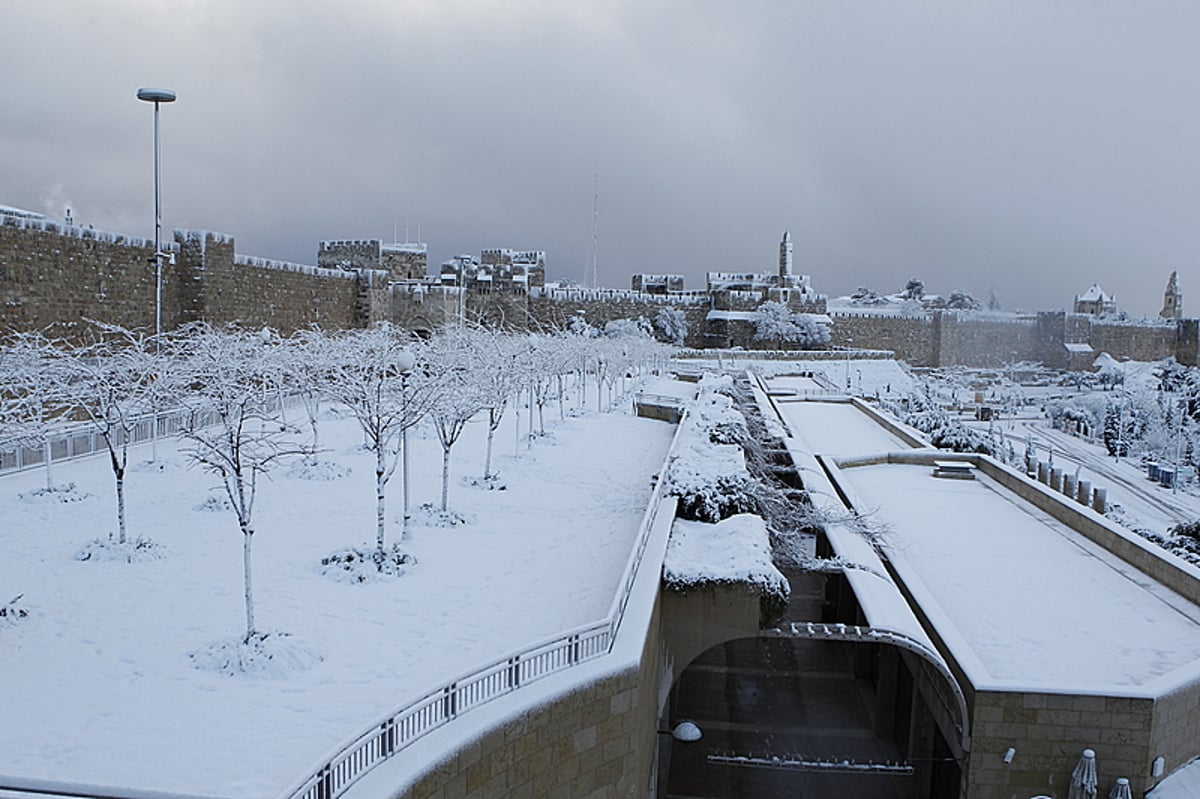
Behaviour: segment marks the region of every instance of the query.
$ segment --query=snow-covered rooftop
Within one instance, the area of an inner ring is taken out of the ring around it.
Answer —
[[[881,464],[842,471],[866,512],[887,528],[888,553],[894,568],[978,689],[1143,695],[1200,675],[1200,607],[1173,593],[1060,522],[1039,511],[982,474],[970,481],[935,479],[928,465]]]
[[[1093,283],[1083,294],[1079,295],[1077,299],[1081,301],[1100,302],[1110,301],[1114,298],[1105,293],[1098,283]]]
[[[909,446],[904,440],[890,432],[850,402],[833,402],[789,401],[780,397],[779,408],[792,431],[807,444],[813,453],[838,455],[861,454],[905,449]],[[788,381],[776,379],[771,381],[772,386],[788,386]]]

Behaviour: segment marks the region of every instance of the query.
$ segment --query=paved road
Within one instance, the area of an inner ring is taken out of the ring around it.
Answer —
[[[1040,449],[1038,457],[1044,457],[1044,450],[1052,446],[1056,464],[1064,465],[1065,469],[1072,470],[1077,466],[1083,466],[1082,477],[1091,480],[1094,486],[1107,487],[1109,499],[1122,505],[1128,514],[1144,526],[1161,532],[1163,527],[1200,518],[1200,499],[1184,493],[1174,494],[1147,479],[1145,472],[1137,463],[1123,459],[1118,462],[1101,447],[1047,426],[1044,422],[1024,420],[1018,422],[1022,436],[1029,436]]]

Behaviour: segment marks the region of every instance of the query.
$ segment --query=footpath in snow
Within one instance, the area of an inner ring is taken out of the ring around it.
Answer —
[[[318,764],[318,759],[393,706],[504,653],[606,615],[674,426],[624,413],[584,413],[560,423],[553,405],[546,409],[548,435],[517,446],[511,411],[496,437],[496,460],[505,490],[483,490],[461,482],[481,472],[486,422],[474,422],[453,452],[450,507],[469,521],[456,527],[415,526],[405,546],[418,563],[402,578],[354,586],[320,574],[320,559],[340,548],[374,542],[373,458],[356,447],[361,435],[353,421],[328,418],[322,425],[323,457],[353,470],[349,477],[325,482],[287,477],[285,465],[260,487],[253,558],[257,627],[287,633],[323,657],[314,667],[280,676],[228,676],[195,668],[188,654],[243,633],[241,537],[231,511],[199,510],[216,481],[160,444],[161,471],[131,470],[126,483],[130,535],[149,537],[166,549],[163,559],[144,563],[80,562],[75,553],[116,528],[114,478],[103,456],[56,466],[55,482],[72,482],[91,499],[55,505],[24,501],[19,496],[45,484],[41,470],[0,477],[0,601],[21,593],[29,617],[0,625],[0,679],[5,695],[0,734],[0,775],[221,796],[271,797]],[[435,436],[411,433],[413,505],[438,501],[441,450]],[[399,473],[388,487],[389,536],[399,539],[402,490]],[[131,454],[131,462],[149,457],[148,447]]]

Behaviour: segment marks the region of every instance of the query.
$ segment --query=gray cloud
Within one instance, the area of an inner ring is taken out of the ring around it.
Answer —
[[[593,178],[600,175],[600,279],[624,286],[631,271],[680,271],[697,287],[707,269],[769,270],[782,229],[793,230],[797,262],[820,290],[837,295],[861,284],[892,291],[917,274],[933,292],[964,288],[984,296],[993,285],[1008,306],[1057,307],[1097,279],[1133,312],[1154,313],[1169,271],[1179,268],[1185,293],[1194,286],[1200,168],[1192,146],[1199,132],[1193,86],[1200,55],[1191,42],[1200,8],[1187,2],[960,2],[878,3],[826,0],[793,3],[641,2],[630,0],[590,3],[347,0],[343,2],[113,0],[106,4],[47,0],[7,8],[0,41],[10,71],[0,87],[0,203],[30,207],[73,201],[77,218],[104,228],[144,234],[151,225],[150,109],[132,96],[140,84],[174,87],[180,101],[162,111],[165,223],[234,233],[242,252],[311,263],[320,238],[382,236],[421,223],[433,262],[489,245],[546,248],[552,277],[582,278],[590,254]]]

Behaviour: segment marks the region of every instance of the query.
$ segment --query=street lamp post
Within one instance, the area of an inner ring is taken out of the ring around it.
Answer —
[[[154,187],[155,209],[155,249],[154,256],[156,285],[155,298],[155,330],[156,338],[161,338],[162,328],[162,266],[163,254],[161,246],[161,197],[159,111],[160,104],[173,102],[177,99],[175,92],[167,89],[149,88],[138,88],[137,99],[154,104]]]
[[[174,102],[176,98],[174,90],[142,87],[138,89],[136,97],[140,100],[154,103],[154,186],[155,208],[155,237],[153,263],[155,264],[155,352],[156,358],[161,355],[162,319],[162,278],[163,256],[161,241],[161,188],[159,146],[159,104]],[[156,400],[152,405],[152,460],[157,461],[158,406]]]
[[[401,377],[401,387],[403,403],[401,437],[402,463],[402,518],[401,541],[407,540],[409,531],[411,517],[410,508],[410,462],[407,431],[410,425],[408,417],[409,380],[416,365],[416,357],[410,350],[404,350],[397,354],[395,363]]]

